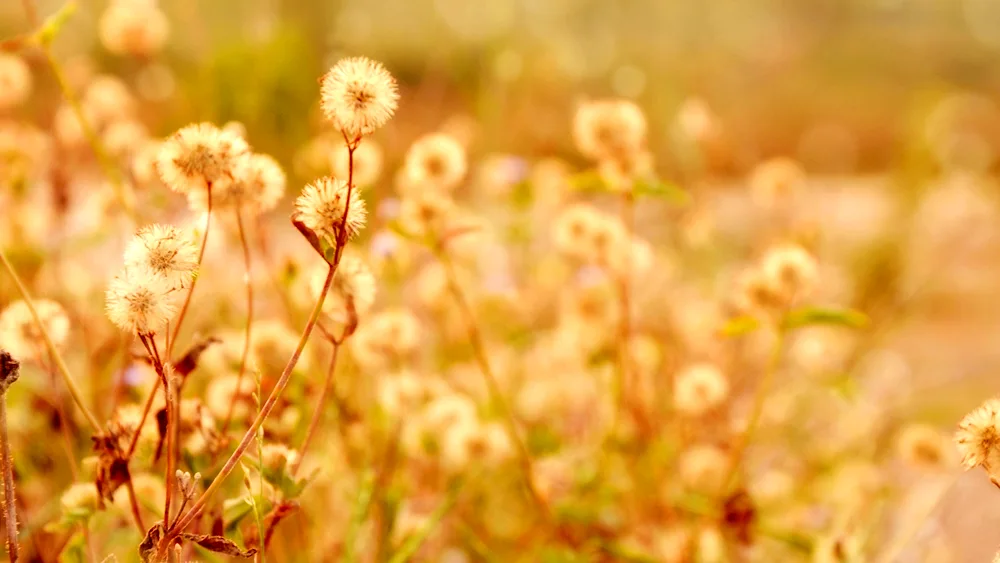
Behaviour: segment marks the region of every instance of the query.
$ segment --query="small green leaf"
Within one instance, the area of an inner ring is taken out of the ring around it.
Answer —
[[[582,172],[570,177],[569,182],[574,190],[585,193],[605,193],[610,191],[610,187],[595,170],[590,170]]]
[[[56,12],[46,19],[42,26],[37,33],[37,38],[40,43],[44,45],[49,45],[55,38],[63,26],[73,14],[76,10],[76,1],[68,1]]]
[[[866,327],[869,322],[868,317],[862,312],[846,308],[807,307],[789,312],[784,318],[783,327],[788,330],[815,325],[830,325],[858,329]]]
[[[664,199],[679,205],[685,205],[691,202],[691,196],[684,190],[675,184],[656,179],[644,179],[636,181],[633,190],[634,195],[652,197]]]
[[[759,328],[760,324],[759,320],[751,316],[740,316],[729,319],[719,330],[720,335],[726,337],[736,337],[748,334]]]

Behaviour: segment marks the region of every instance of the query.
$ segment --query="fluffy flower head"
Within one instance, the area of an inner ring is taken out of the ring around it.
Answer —
[[[1000,468],[1000,421],[1000,398],[991,398],[964,417],[961,421],[955,436],[955,440],[965,468],[970,469],[981,465],[992,473]]]
[[[0,110],[11,109],[23,103],[29,96],[32,86],[32,78],[28,65],[18,56],[11,54],[0,52]]]
[[[349,188],[346,182],[327,176],[307,185],[295,202],[295,208],[304,224],[319,235],[336,241],[342,223],[344,224],[347,238],[354,237],[366,223],[367,213],[364,203],[358,196],[358,190]],[[344,223],[345,211],[348,214]]]
[[[42,335],[26,302],[21,300],[9,304],[0,315],[0,341],[5,349],[18,359],[24,360],[35,357],[45,346]],[[35,299],[32,303],[51,340],[57,347],[64,345],[69,332],[70,324],[67,314],[59,303],[45,299]]]
[[[167,225],[153,224],[142,228],[127,246],[124,255],[126,269],[146,270],[163,278],[171,288],[184,288],[190,283],[198,268],[198,249],[192,240],[178,228]]]
[[[157,168],[164,183],[174,191],[185,194],[195,190],[205,191],[208,184],[213,184],[225,178],[231,178],[236,158],[248,151],[248,146],[244,139],[230,132],[226,132],[207,122],[184,127],[175,133],[162,144],[157,161]]]
[[[441,133],[433,133],[419,138],[410,148],[406,155],[405,172],[408,181],[415,186],[451,190],[461,182],[467,171],[466,151],[454,137]]]
[[[341,60],[323,77],[321,88],[321,109],[334,126],[352,141],[369,134],[383,125],[391,118],[397,107],[399,96],[395,80],[382,64],[363,57],[354,57]]]
[[[120,273],[112,280],[106,293],[106,312],[111,321],[123,330],[140,334],[151,334],[162,328],[175,312],[176,306],[174,300],[173,289],[165,278],[144,268],[127,269]]]

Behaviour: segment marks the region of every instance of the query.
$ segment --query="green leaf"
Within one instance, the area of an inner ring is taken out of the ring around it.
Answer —
[[[791,311],[785,315],[782,327],[787,330],[816,325],[830,325],[858,329],[866,327],[869,323],[868,317],[862,312],[847,308],[807,307]]]
[[[375,480],[375,471],[368,470],[362,478],[349,523],[346,531],[344,545],[345,552],[343,560],[352,563],[357,560],[357,539],[361,528],[368,514],[374,490]]]
[[[760,325],[759,320],[751,316],[740,316],[729,319],[719,330],[720,335],[726,337],[736,337],[748,334],[758,329]]]
[[[86,563],[88,560],[86,549],[86,541],[82,532],[76,532],[65,545],[58,558],[59,563]]]
[[[633,188],[633,195],[660,198],[679,205],[688,205],[691,201],[691,196],[684,190],[675,184],[656,179],[644,179],[637,180]]]
[[[610,187],[603,179],[596,170],[589,170],[571,176],[569,180],[570,185],[574,190],[585,193],[605,193],[610,191]]]
[[[63,26],[73,14],[76,10],[76,1],[68,1],[56,12],[46,19],[42,26],[37,33],[37,38],[40,43],[44,45],[49,45],[55,38]]]

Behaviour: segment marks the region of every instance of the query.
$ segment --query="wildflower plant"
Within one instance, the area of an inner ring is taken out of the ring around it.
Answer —
[[[0,201],[19,211],[0,230],[0,341],[0,427],[7,551],[12,559],[181,561],[222,558],[303,561],[629,561],[890,561],[908,543],[894,467],[923,476],[979,467],[1000,488],[1000,400],[991,398],[962,419],[953,440],[934,423],[909,420],[888,406],[907,370],[882,340],[907,298],[895,270],[853,271],[858,255],[842,248],[844,234],[817,224],[798,205],[816,195],[808,166],[783,156],[748,166],[738,183],[734,218],[722,214],[727,193],[709,189],[706,162],[681,161],[685,181],[676,183],[657,114],[628,98],[586,99],[560,118],[566,137],[560,155],[486,155],[472,125],[459,118],[416,128],[420,92],[381,63],[359,55],[336,61],[311,92],[319,119],[313,139],[293,148],[270,142],[252,122],[192,122],[163,137],[152,94],[179,29],[166,2],[114,0],[94,19],[101,46],[141,76],[118,77],[84,68],[69,75],[48,47],[69,13],[34,22],[24,48],[42,48],[63,100],[52,106],[51,130],[0,120]],[[0,57],[0,113],[15,115],[44,84],[16,41]],[[692,151],[716,149],[725,123],[698,98],[682,105],[675,138]],[[905,235],[879,242],[902,253],[911,242]],[[66,191],[53,203],[39,196],[42,187]]]

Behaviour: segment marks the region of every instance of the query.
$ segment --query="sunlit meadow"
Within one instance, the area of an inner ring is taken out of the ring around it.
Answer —
[[[3,0],[0,15],[0,460],[4,552],[11,561],[68,562],[311,562],[966,563],[1000,561],[1000,306],[1000,168],[1000,4],[992,0],[760,1],[412,0]]]

